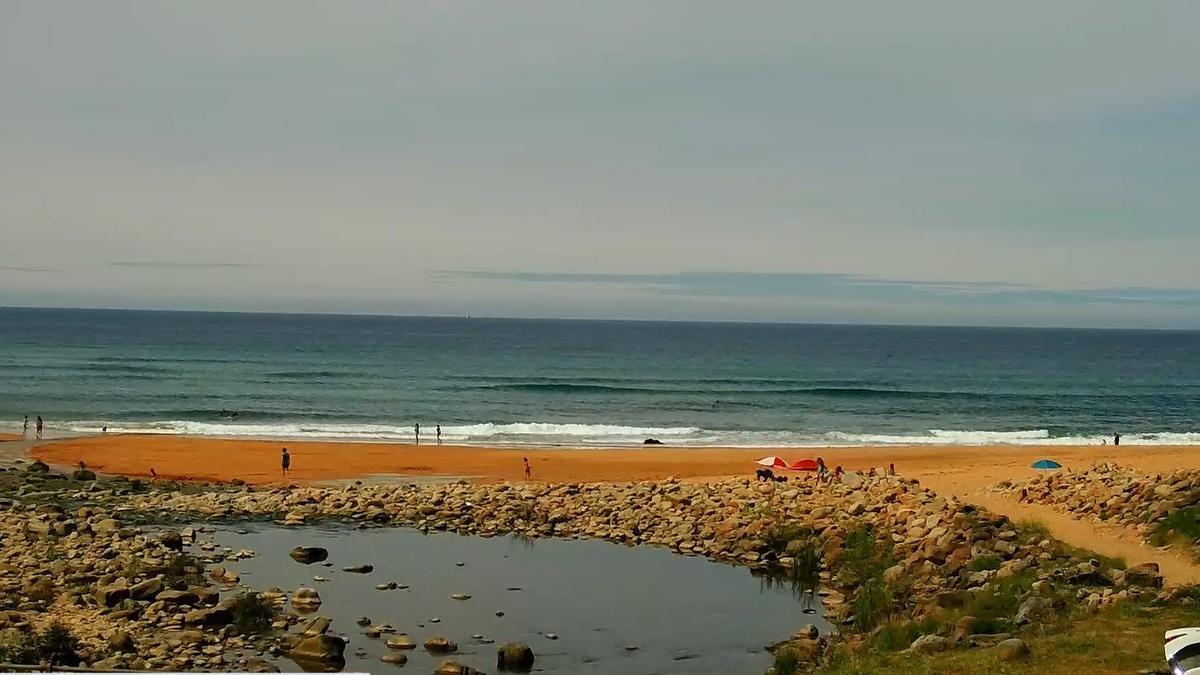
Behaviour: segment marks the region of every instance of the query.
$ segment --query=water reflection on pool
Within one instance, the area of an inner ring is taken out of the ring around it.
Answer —
[[[807,593],[795,593],[789,585],[765,584],[746,570],[656,548],[621,546],[594,540],[483,538],[441,533],[426,535],[407,529],[361,530],[251,526],[247,535],[227,527],[198,537],[234,549],[251,548],[258,556],[225,565],[239,573],[245,585],[261,589],[278,586],[289,592],[302,585],[317,588],[324,602],[317,613],[333,619],[333,631],[349,638],[346,670],[385,672],[395,667],[378,661],[388,650],[383,639],[367,639],[355,622],[361,615],[395,627],[421,644],[427,637],[444,636],[460,645],[454,660],[494,673],[496,647],[472,636],[503,642],[527,642],[536,653],[536,670],[557,673],[762,673],[772,661],[763,646],[786,637],[808,622],[826,630]],[[298,564],[287,556],[298,545],[327,547],[331,566]],[[442,659],[418,649],[408,652],[407,670],[430,673]],[[341,567],[373,564],[370,574],[345,573]],[[409,588],[379,592],[375,586],[393,581]],[[471,596],[468,601],[450,598],[459,593]],[[280,667],[295,668],[285,660]]]

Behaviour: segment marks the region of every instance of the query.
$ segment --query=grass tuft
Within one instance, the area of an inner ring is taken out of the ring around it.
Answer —
[[[236,598],[231,607],[234,620],[233,625],[241,635],[256,635],[268,632],[279,614],[279,609],[274,603],[253,592],[248,592],[240,595]]]

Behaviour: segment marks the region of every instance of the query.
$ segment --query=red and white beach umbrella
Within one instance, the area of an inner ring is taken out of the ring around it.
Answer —
[[[779,457],[775,456],[769,456],[756,460],[756,464],[767,467],[774,468],[787,468],[788,465],[786,461]]]
[[[787,467],[789,470],[796,471],[804,471],[815,472],[819,470],[819,466],[816,460],[812,459],[802,459],[794,462]]]

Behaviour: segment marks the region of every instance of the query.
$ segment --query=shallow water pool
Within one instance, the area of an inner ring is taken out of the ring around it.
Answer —
[[[762,673],[772,662],[764,645],[785,638],[809,622],[826,631],[811,595],[762,581],[747,570],[654,548],[622,546],[595,540],[484,538],[443,533],[427,535],[408,529],[367,529],[288,528],[264,525],[204,532],[197,539],[233,549],[250,548],[256,557],[223,564],[241,575],[243,584],[261,590],[275,585],[289,592],[302,585],[317,589],[324,603],[316,613],[333,619],[332,631],[348,638],[346,670],[386,672],[397,667],[378,660],[389,651],[384,640],[365,637],[355,620],[362,615],[406,633],[419,645],[432,636],[448,637],[460,646],[453,659],[488,673],[496,672],[496,645],[512,641],[529,643],[536,655],[535,671],[572,674],[621,673]],[[328,548],[330,566],[298,564],[287,555],[298,545]],[[443,658],[418,649],[409,651],[405,671],[430,673]],[[346,573],[343,566],[374,565],[369,574]],[[375,586],[391,581],[409,588],[380,591]],[[469,594],[469,600],[452,600],[452,594]],[[277,664],[286,669],[296,666],[285,659]],[[496,641],[490,645],[474,635]]]

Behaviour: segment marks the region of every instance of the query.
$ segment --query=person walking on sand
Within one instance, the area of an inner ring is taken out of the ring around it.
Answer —
[[[527,480],[531,479],[531,467],[527,457],[523,457],[524,471],[525,479]]]
[[[414,427],[414,431],[415,445],[419,446],[420,434],[420,424],[415,422]]]
[[[289,475],[291,460],[289,453],[286,447],[283,447],[281,455],[281,462],[282,472],[285,477]]]
[[[435,426],[436,439],[436,443],[439,447],[442,445],[441,430],[440,424]]]
[[[36,438],[41,440],[43,436],[44,424],[42,417],[39,415],[36,419],[36,423],[35,427],[36,431]]]

